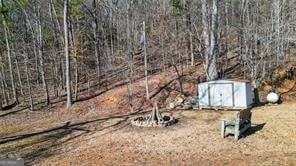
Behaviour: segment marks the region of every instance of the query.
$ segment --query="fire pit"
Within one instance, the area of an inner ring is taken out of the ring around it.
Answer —
[[[157,105],[155,105],[150,115],[146,115],[136,117],[131,120],[131,124],[135,126],[144,127],[164,127],[169,126],[175,123],[176,123],[176,119],[174,117],[170,116],[162,116],[159,111]]]

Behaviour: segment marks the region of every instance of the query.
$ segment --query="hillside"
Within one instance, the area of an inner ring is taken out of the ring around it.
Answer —
[[[193,165],[197,162],[208,164],[217,164],[226,163],[233,165],[240,163],[248,163],[252,158],[251,165],[259,163],[264,164],[276,163],[281,164],[295,163],[296,133],[294,129],[296,108],[295,102],[285,102],[279,105],[266,105],[252,109],[253,115],[252,129],[245,134],[237,143],[232,137],[221,138],[219,130],[220,119],[234,117],[235,111],[219,111],[195,110],[181,111],[175,110],[162,112],[175,116],[178,120],[177,124],[164,128],[154,129],[138,128],[130,125],[130,119],[139,113],[144,113],[152,109],[143,97],[144,89],[144,79],[140,79],[134,83],[135,95],[135,109],[132,113],[127,105],[127,89],[125,84],[117,87],[88,100],[76,103],[70,111],[64,108],[63,103],[57,103],[47,110],[30,111],[26,109],[17,108],[7,112],[2,112],[0,124],[0,153],[1,157],[14,158],[24,158],[27,164],[45,165],[51,163],[61,165],[84,165],[96,164],[112,165],[117,163],[137,165],[142,164],[168,164],[185,162]],[[176,77],[165,77],[161,74],[157,74],[150,77],[151,93],[156,92],[169,82],[170,96],[173,96],[179,92],[172,90],[178,85],[176,81],[170,82]],[[186,83],[185,88],[189,93],[194,85]],[[153,99],[160,99],[164,89]]]
[[[152,0],[0,0],[0,165],[7,165],[6,161],[21,159],[28,165],[165,165],[296,165],[296,111],[296,1],[276,0]]]

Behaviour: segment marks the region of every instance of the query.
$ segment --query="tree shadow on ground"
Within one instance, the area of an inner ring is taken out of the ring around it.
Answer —
[[[159,89],[150,96],[149,99],[152,99],[153,98],[163,90],[168,87],[171,83],[178,79],[179,78],[175,78],[173,79],[161,87],[159,87]]]
[[[41,131],[35,132],[24,134],[17,135],[13,136],[9,136],[0,138],[0,145],[3,144],[24,139],[35,136],[39,135],[46,134],[53,132],[57,132],[61,130],[63,131],[72,130],[79,130],[79,128],[75,128],[75,127],[73,128],[71,124],[70,126],[70,122],[68,122],[66,123],[61,126],[56,127],[48,129]]]
[[[91,86],[90,88],[93,88],[95,92],[91,92],[93,93],[88,95],[82,96],[78,96],[78,99],[75,101],[73,102],[76,103],[86,101],[92,99],[105,93],[109,91],[119,87],[127,84],[127,82],[125,81],[116,82],[115,84],[110,83],[111,82],[106,81],[104,82],[99,82]],[[61,99],[56,101],[51,102],[51,104],[57,104],[55,103],[65,102],[66,100],[66,93],[59,97],[61,97]],[[105,85],[105,86],[101,88],[106,88],[103,90],[99,91],[95,88],[97,87],[100,86]],[[144,78],[146,76],[141,76],[139,77],[134,79],[135,82],[140,80]],[[160,90],[151,96],[150,99],[154,97],[163,89],[160,89]],[[81,89],[77,92],[85,92],[88,90],[86,89]],[[149,77],[150,76],[157,74],[157,72],[151,72],[153,73],[149,73]],[[109,83],[109,85],[111,85],[110,87],[106,86]],[[177,80],[176,79],[176,78],[172,80],[173,81]]]
[[[58,127],[54,127],[39,131],[21,134],[19,134],[12,136],[8,136],[0,138],[0,157],[9,158],[9,155],[20,157],[25,159],[26,164],[49,157],[53,155],[59,154],[62,150],[63,144],[69,141],[82,136],[86,134],[91,132],[95,132],[104,131],[102,135],[110,133],[121,129],[129,125],[127,122],[130,116],[138,114],[141,110],[128,114],[90,120],[78,122],[67,122],[57,126]],[[120,118],[119,120],[109,124],[105,122]]]
[[[39,142],[31,142],[33,143],[27,145],[27,147],[31,146],[30,150],[26,150],[26,146],[24,147],[19,147],[16,149],[24,150],[23,154],[20,156],[25,159],[25,164],[28,165],[32,165],[32,163],[37,159],[41,160],[39,159],[47,158],[53,155],[60,154],[61,146],[65,143],[70,141],[84,134],[84,132],[77,134],[75,134],[73,130],[64,130],[66,131],[61,131],[54,133],[45,136],[45,139]],[[71,135],[71,137],[67,138],[66,139],[62,141],[62,139],[63,139],[69,135]]]
[[[91,88],[97,88],[95,87],[104,85],[105,89],[102,91],[93,93],[93,94],[82,97],[80,97],[75,101],[74,101],[75,103],[78,102],[86,101],[96,97],[116,88],[127,84],[127,82],[125,81],[120,81],[114,84],[110,83],[112,82],[106,81],[104,82],[100,82],[91,86]],[[136,77],[134,81],[138,81],[142,79],[143,77],[144,79],[144,76],[140,76],[142,77],[137,78]],[[79,91],[80,92],[86,91],[86,89]],[[150,76],[154,74],[156,73],[151,73],[149,74]],[[111,85],[111,87],[108,87],[108,85]],[[66,96],[65,94],[64,96]]]
[[[75,130],[61,130],[54,132],[44,134],[40,135],[36,135],[26,139],[19,140],[19,142],[10,142],[7,144],[2,144],[0,150],[0,156],[4,158],[17,158],[21,157],[21,158],[25,159],[26,164],[33,162],[36,158],[40,158],[39,159],[53,155],[60,149],[56,148],[63,143],[67,142],[77,137],[77,134],[73,134]],[[70,137],[65,140],[64,141],[64,137],[67,137],[68,135],[72,136]],[[78,136],[82,134],[83,134],[83,132],[78,135]]]
[[[11,110],[7,112],[0,115],[0,118],[3,117],[10,115],[15,114],[17,113],[25,110],[29,108],[27,107],[24,107],[20,108],[16,110]]]
[[[61,103],[66,101],[66,95],[62,95],[60,100],[58,100],[52,99],[49,105],[47,105],[45,100],[37,102],[34,103],[34,111],[41,110],[46,109],[44,108],[50,109],[55,108],[55,104]],[[28,106],[21,107],[20,109],[16,110],[11,110],[17,107],[17,104],[15,103],[11,104],[11,105],[3,107],[3,108],[1,109],[7,113],[0,114],[0,117],[4,117],[10,115],[12,115],[25,110],[26,110],[31,108]],[[75,101],[73,102],[75,103],[89,100],[105,93],[114,88],[119,87],[123,85],[125,85],[125,83],[118,83],[120,84],[116,84],[109,89],[106,89],[102,91],[98,92],[85,96],[80,97]],[[8,112],[5,111],[10,111]]]
[[[89,100],[105,93],[108,92],[108,91],[121,86],[125,85],[125,84],[123,81],[122,83],[116,84],[110,88],[106,88],[105,90],[95,93],[94,93],[90,95],[78,98],[75,102],[80,102]]]
[[[13,108],[17,106],[17,104],[19,103],[15,102],[14,103],[7,105],[3,107],[2,108],[3,111],[5,111]]]

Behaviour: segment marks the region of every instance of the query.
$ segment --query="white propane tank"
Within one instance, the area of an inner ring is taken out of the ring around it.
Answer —
[[[279,95],[277,93],[271,92],[267,95],[267,101],[271,103],[277,103],[279,100]]]

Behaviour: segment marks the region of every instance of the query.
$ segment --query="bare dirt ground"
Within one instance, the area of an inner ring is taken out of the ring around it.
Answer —
[[[253,113],[252,127],[239,141],[235,141],[233,137],[221,138],[219,128],[221,119],[230,119],[237,112],[229,111],[192,110],[184,111],[177,110],[171,111],[163,111],[163,114],[170,114],[179,119],[178,123],[170,127],[153,129],[134,127],[130,125],[130,119],[137,114],[147,112],[145,108],[149,108],[142,97],[144,93],[143,82],[139,80],[135,85],[135,111],[130,111],[126,106],[126,86],[118,87],[89,100],[76,103],[71,110],[66,110],[62,107],[62,103],[57,103],[50,110],[30,111],[25,109],[17,108],[8,112],[0,112],[0,158],[23,158],[27,165],[157,165],[161,164],[166,165],[296,165],[296,102],[285,102],[279,105],[267,105],[251,109]],[[150,76],[151,95],[171,80],[165,79],[161,76]],[[186,85],[184,89],[190,89],[191,85]]]
[[[101,124],[103,126],[114,126],[108,129],[99,131],[97,130],[66,143],[58,155],[53,155],[35,163],[47,165],[49,163],[83,165],[97,164],[102,165],[115,165],[119,164],[126,165],[156,165],[160,164],[169,165],[194,165],[198,164],[211,165],[219,165],[228,164],[235,165],[239,164],[248,165],[296,165],[296,131],[295,126],[296,104],[290,103],[281,105],[258,108],[253,110],[253,127],[237,142],[230,136],[224,139],[219,136],[219,119],[231,117],[234,112],[196,111],[175,111],[170,113],[179,118],[179,122],[173,126],[159,129],[147,129],[132,127],[125,118],[111,118]]]

